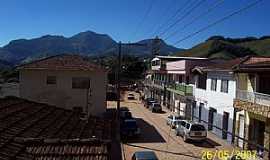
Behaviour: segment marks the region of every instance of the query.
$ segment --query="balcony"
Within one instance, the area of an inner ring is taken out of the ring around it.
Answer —
[[[145,81],[144,79],[144,84],[145,86],[154,87],[160,89],[164,89],[164,86],[165,82],[160,80],[156,80],[146,79]]]
[[[236,95],[236,99],[242,100],[243,101],[252,102],[252,103],[261,105],[270,106],[270,95],[256,92],[250,92],[243,90],[237,90]]]
[[[193,87],[185,84],[171,83],[170,82],[167,86],[167,90],[168,90],[175,93],[179,94],[183,96],[192,96],[193,94]]]

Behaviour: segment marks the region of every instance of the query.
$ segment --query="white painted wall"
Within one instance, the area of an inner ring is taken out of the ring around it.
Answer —
[[[236,91],[236,82],[233,76],[234,75],[227,72],[208,72],[207,75],[207,83],[206,90],[201,89],[194,87],[194,94],[196,102],[196,110],[195,112],[197,117],[199,115],[198,110],[200,103],[203,103],[205,107],[202,110],[201,116],[204,121],[208,122],[208,112],[210,107],[216,109],[218,113],[214,115],[214,120],[213,124],[221,128],[222,128],[223,113],[228,111],[229,115],[229,118],[228,131],[232,133],[233,123],[233,101],[235,97]],[[228,89],[228,93],[225,93],[221,92],[221,79],[225,79],[229,80]],[[211,87],[211,79],[213,78],[217,78],[217,90],[212,92]],[[222,131],[217,129],[213,128],[213,133],[214,133],[220,137],[222,137]],[[232,138],[230,134],[228,134],[227,141],[231,143],[231,138]]]
[[[76,71],[60,71],[38,70],[20,70],[20,97],[34,101],[55,105],[59,107],[67,109],[71,109],[74,107],[81,107],[85,110],[87,103],[87,89],[72,89],[72,77],[89,77],[91,82],[90,83],[92,95],[89,99],[89,101],[91,104],[88,108],[88,114],[100,116],[106,111],[106,92],[107,76],[105,72]],[[47,76],[56,76],[57,81],[56,85],[47,85],[46,82]]]

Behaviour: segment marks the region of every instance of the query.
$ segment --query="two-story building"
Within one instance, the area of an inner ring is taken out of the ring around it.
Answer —
[[[192,86],[188,85],[193,83],[193,78],[191,73],[191,69],[195,66],[205,63],[207,60],[206,58],[188,57],[182,57],[162,56],[158,56],[152,60],[151,70],[146,78],[146,84],[145,93],[149,96],[147,97],[152,97],[158,100],[165,106],[173,112],[186,117],[190,119],[190,113],[191,113],[188,109],[187,105],[191,105],[192,100],[193,92]]]
[[[238,65],[234,67],[234,71],[236,78],[236,84],[237,88],[236,93],[236,97],[234,101],[235,115],[235,133],[236,137],[234,143],[238,146],[244,149],[253,149],[261,152],[261,154],[263,150],[265,152],[264,156],[269,158],[270,130],[270,57],[247,57]]]
[[[19,66],[20,85],[19,89],[20,97],[34,101],[48,104],[67,109],[73,109],[84,112],[88,115],[96,115],[101,116],[106,110],[106,95],[107,75],[107,71],[101,67],[91,63],[83,57],[76,55],[59,55],[39,60]]]
[[[212,63],[206,64],[204,66],[196,66],[193,70],[195,84],[194,85],[194,99],[192,109],[192,120],[202,122],[208,130],[212,132],[219,137],[225,140],[229,143],[231,143],[233,139],[233,118],[234,114],[233,101],[235,97],[236,89],[236,81],[231,67],[237,64],[242,60],[240,59],[237,59],[229,61],[217,61]]]

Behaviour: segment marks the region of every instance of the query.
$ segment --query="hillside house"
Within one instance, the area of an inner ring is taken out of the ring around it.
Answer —
[[[99,66],[91,63],[80,56],[76,55],[59,55],[35,61],[31,63],[25,64],[18,67],[19,71],[20,81],[19,93],[21,98],[57,106],[66,109],[72,109],[83,112],[89,115],[95,115],[100,116],[106,111],[106,95],[107,75],[107,71]]]

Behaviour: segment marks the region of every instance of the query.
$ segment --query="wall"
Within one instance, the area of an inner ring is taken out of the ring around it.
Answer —
[[[49,104],[68,109],[72,109],[74,107],[83,107],[84,110],[87,105],[87,89],[72,89],[72,77],[89,77],[91,81],[92,96],[89,100],[93,102],[88,108],[90,114],[97,115],[101,115],[105,112],[106,108],[106,86],[107,82],[106,74],[101,72],[77,71],[58,71],[36,70],[20,70],[20,96],[27,99],[40,102]],[[56,76],[57,81],[57,85],[47,85],[46,80],[48,75],[51,76]]]
[[[204,108],[202,108],[202,111],[201,116],[203,121],[206,121],[205,126],[207,127],[208,118],[209,110],[210,107],[216,109],[216,114],[214,114],[214,120],[213,125],[222,128],[223,113],[228,111],[229,115],[229,118],[228,131],[232,133],[233,123],[233,101],[235,97],[236,91],[236,82],[232,74],[230,74],[227,72],[208,72],[207,75],[207,81],[206,90],[197,88],[194,89],[194,94],[196,102],[196,110],[195,112],[198,117],[198,110],[200,103],[204,103]],[[220,92],[221,86],[221,79],[225,79],[229,80],[228,89],[228,93],[226,93]],[[211,88],[211,79],[213,78],[217,78],[217,87],[216,91],[212,91]],[[222,132],[221,130],[214,127],[213,129],[213,133],[214,133],[220,137],[222,137]],[[231,142],[231,138],[232,138],[230,134],[227,134],[228,138],[227,139],[228,142]],[[197,79],[197,77],[194,78]]]

